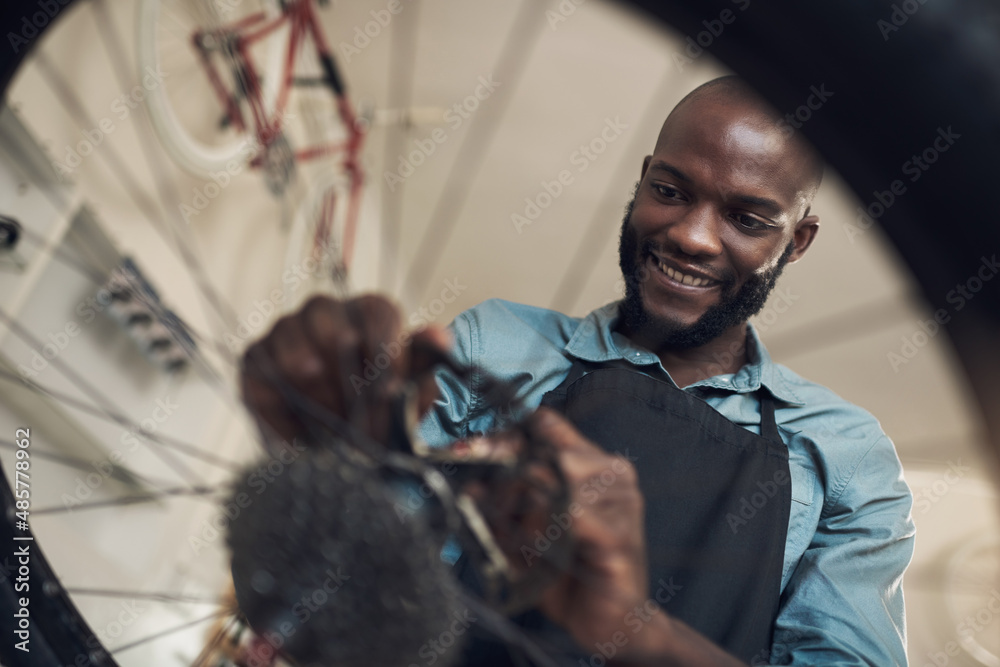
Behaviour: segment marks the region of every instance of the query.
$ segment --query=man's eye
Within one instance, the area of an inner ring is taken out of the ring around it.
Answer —
[[[754,231],[758,231],[766,229],[771,226],[752,216],[745,214],[735,214],[735,219],[738,224],[746,229]]]
[[[654,187],[660,195],[669,198],[676,198],[681,194],[677,190],[671,187],[663,185],[655,185],[654,183]]]

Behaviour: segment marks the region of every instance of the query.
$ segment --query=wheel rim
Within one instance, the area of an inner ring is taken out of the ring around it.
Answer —
[[[218,25],[233,22],[239,15],[221,14],[213,3],[198,3],[207,16],[195,18],[183,15],[171,0],[144,0],[141,4],[137,27],[141,76],[164,69],[168,72],[162,83],[148,91],[150,119],[164,148],[178,164],[191,173],[205,177],[231,167],[234,160],[241,166],[250,161],[261,148],[252,133],[239,132],[233,127],[221,128],[225,113],[188,39],[203,21],[210,21]],[[254,55],[261,79],[262,100],[269,113],[273,113],[281,84],[280,73],[287,44],[287,31],[279,30]],[[236,83],[232,68],[219,65],[226,58],[216,55],[215,62],[230,91]],[[272,0],[260,0],[259,8],[270,20],[281,15]],[[164,57],[178,57],[184,65],[164,68]],[[257,11],[258,7],[248,1],[240,6],[243,15]],[[170,69],[176,71],[175,77],[184,77],[183,81],[171,81]],[[203,100],[208,104],[192,105],[192,100]]]

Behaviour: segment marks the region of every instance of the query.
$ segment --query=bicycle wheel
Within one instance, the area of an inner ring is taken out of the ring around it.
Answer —
[[[779,14],[782,7],[792,12],[796,11],[794,3],[775,3],[770,10],[746,24],[741,23],[726,34],[726,40],[740,38],[734,43],[740,45],[738,49],[721,39],[720,48],[725,43],[730,62],[738,69],[742,68],[758,72],[758,81],[761,77],[760,73],[770,67],[771,72],[780,72],[795,65],[801,65],[805,58],[799,58],[793,63],[787,58],[774,57],[758,61],[747,55],[757,53],[764,48],[762,44],[773,45],[767,48],[782,49],[792,49],[788,40],[788,35],[796,35],[796,39],[807,39],[807,35],[802,35],[791,29],[782,35],[786,39],[769,39],[776,36],[775,32],[788,27],[780,20],[772,20],[775,13]],[[235,283],[252,280],[254,274],[269,271],[279,276],[288,264],[283,253],[278,252],[279,258],[275,265],[265,265],[262,261],[263,253],[254,253],[248,249],[247,240],[254,238],[258,228],[250,224],[244,224],[243,227],[231,227],[226,229],[233,234],[219,234],[216,244],[212,249],[216,252],[215,261],[220,263],[230,256],[239,257],[238,262],[253,269],[229,274],[220,269],[216,272],[223,277],[222,281],[232,288]],[[171,655],[175,652],[179,653],[185,649],[184,643],[191,644],[195,643],[200,639],[188,634],[184,642],[172,642],[168,639],[156,649],[144,653],[138,648],[133,648],[117,653],[116,657],[120,662],[146,666],[157,664],[183,664],[183,659],[189,659],[192,653],[185,653],[182,658],[175,658]],[[858,125],[845,117],[838,117],[838,123],[844,130],[843,134],[829,135],[836,137],[844,146],[853,145],[857,148],[875,153],[881,152],[883,162],[892,160],[895,154],[873,138],[870,133],[851,133],[858,130]],[[260,306],[255,305],[251,308],[248,304],[253,300],[248,298],[241,305],[239,319],[245,320],[247,335],[239,334],[240,339],[246,340],[255,333],[263,333],[268,318],[275,309],[274,304],[262,301]],[[770,87],[764,86],[777,96],[789,102],[798,101],[798,95],[808,87],[810,77],[814,77],[818,80],[823,78],[824,69],[817,67],[801,75],[802,80],[792,83],[780,80],[771,83]],[[883,62],[873,57],[865,62],[866,71],[855,67],[853,73],[867,72],[873,80],[878,78],[879,73],[884,75],[882,80],[896,86],[902,86],[901,78],[892,68],[892,62]],[[671,15],[671,20],[685,26],[695,34],[700,30],[706,29],[699,24],[703,17],[708,15],[709,10],[692,2],[688,3],[678,2],[671,5],[677,11],[677,7],[690,5],[688,14],[678,18],[679,15]],[[119,520],[115,517],[103,523],[95,520],[91,523],[79,518],[86,515],[81,513],[72,516],[82,525],[95,536],[93,541],[111,540],[112,524]],[[92,620],[91,625],[98,629],[107,628],[109,622],[104,614],[107,610],[89,602],[84,598],[84,594],[78,594],[75,601],[85,608],[87,618]],[[189,570],[178,569],[174,574],[173,582],[183,584],[194,584],[203,573],[200,560],[184,564]],[[124,403],[126,413],[130,415],[129,428],[141,425],[141,421],[145,414],[142,410],[149,410],[149,406],[140,402],[130,403],[128,396],[115,396],[116,400]],[[43,526],[39,526],[39,539],[44,544],[72,545],[75,550],[77,543],[58,530],[46,533]],[[180,511],[188,515],[182,518],[195,527],[195,532],[202,530],[203,524],[202,507],[194,505]],[[53,319],[43,322],[39,330],[43,336],[56,330],[74,316],[71,308],[68,315],[60,314]],[[98,351],[92,350],[87,352],[95,360],[99,360],[101,364],[91,364],[86,367],[96,377],[103,377],[101,363],[111,367],[115,362],[113,358],[109,359],[109,355],[99,355]],[[300,248],[311,248],[309,222],[296,226],[306,231],[296,232],[299,241],[291,242],[292,246]],[[893,118],[900,117],[898,113],[892,113],[894,108],[890,103],[883,107],[878,107],[874,112],[883,122],[883,128],[892,122]],[[196,439],[200,444],[203,440],[214,445],[213,436],[205,436],[210,431],[203,423],[198,429],[192,427],[188,435],[190,439]],[[284,239],[275,235],[257,234],[258,242],[271,248],[279,248]],[[867,192],[880,185],[866,169],[859,169],[856,173],[869,176],[869,181],[854,181],[861,184],[858,191]],[[440,158],[442,153],[450,146],[429,144],[439,152],[435,157],[430,150],[425,150],[422,156],[416,156],[422,161],[432,162]],[[933,215],[927,213],[926,217],[915,216],[914,220],[923,221],[923,228],[932,227],[935,221],[944,217],[940,215],[941,211],[937,209],[937,214]],[[142,637],[128,637],[126,642],[119,637],[109,642],[111,648],[120,648]],[[940,271],[940,266],[929,263],[922,269],[918,263],[914,267],[915,272],[924,271],[925,275]],[[227,192],[233,196],[244,196],[249,188],[239,189],[240,185],[232,185]],[[397,167],[396,153],[392,153],[386,161],[388,166],[396,169],[397,173],[402,173],[402,169]],[[765,24],[770,21],[770,27],[758,33],[749,28],[758,26],[756,22],[759,17]],[[918,38],[923,34],[919,22],[906,27],[914,31],[910,34]],[[979,309],[987,303],[985,295],[971,304],[969,310]],[[182,314],[186,317],[196,320],[197,307],[183,309]],[[409,153],[400,156],[400,163],[405,159],[411,169],[415,169],[416,159],[411,159]],[[56,570],[61,581],[72,581],[73,571],[68,573]],[[105,439],[113,444],[117,442],[118,432],[105,432]],[[823,134],[819,131],[826,126],[822,124],[807,126],[807,132]],[[108,326],[99,330],[108,341],[112,340],[111,335],[114,330]],[[119,567],[124,572],[114,572],[111,567],[111,574],[117,576],[132,574],[131,567]],[[102,93],[98,94],[98,103],[103,103],[112,97],[115,90],[108,94]],[[269,293],[255,284],[250,290],[253,295]],[[142,360],[136,355],[127,358],[129,363],[138,367]],[[944,278],[950,278],[959,273],[964,274],[962,270],[943,271]],[[969,230],[969,237],[963,237],[966,245],[973,246],[974,231]],[[150,587],[162,583],[163,579],[150,576],[148,579]],[[140,520],[132,518],[126,526],[136,532],[136,524],[141,524]],[[92,123],[79,123],[79,130],[88,130],[96,125]],[[156,251],[147,248],[144,255],[152,261]],[[980,359],[987,360],[996,355],[987,349]],[[178,201],[167,201],[162,208],[175,208]],[[148,532],[143,532],[141,542],[154,540]],[[68,484],[73,487],[73,478],[71,474],[66,480],[60,480],[60,484]],[[140,473],[156,472],[156,462],[152,461],[150,471],[140,469]],[[20,10],[16,17],[15,23],[20,20],[22,11],[27,13],[29,3],[25,3],[26,9]],[[838,95],[848,96],[844,91],[851,91],[849,86],[837,91]],[[957,119],[962,117],[960,110],[954,115],[946,115],[950,119]],[[170,623],[161,617],[157,624],[165,627]],[[110,385],[117,383],[117,379],[108,377],[105,381]],[[91,465],[87,460],[77,460],[76,463],[85,466]],[[90,555],[86,548],[80,547],[77,553]],[[500,77],[504,86],[513,87],[512,83]],[[937,246],[943,250],[948,249],[948,245],[942,242]],[[846,50],[852,48],[847,44],[840,44],[839,48]],[[114,177],[124,180],[119,172],[115,172]],[[850,30],[841,23],[844,32],[849,34]],[[834,147],[830,153],[837,156],[838,150]],[[452,139],[453,135],[447,135],[452,144],[458,143]],[[364,60],[358,58],[359,68],[364,64]],[[70,37],[64,32],[59,36],[65,39]],[[216,108],[214,117],[219,118],[220,112]],[[729,3],[722,3],[718,8],[728,7]],[[58,492],[53,500],[59,505]],[[828,147],[833,140],[828,138],[825,143]],[[904,249],[909,247],[906,242],[901,242]],[[995,247],[983,242],[982,247]],[[875,21],[867,21],[866,25],[874,25]],[[80,470],[79,474],[85,476],[88,472]],[[932,206],[928,205],[927,211],[935,210]],[[373,11],[381,9],[372,4]],[[852,10],[848,8],[843,8],[844,13]],[[196,401],[198,397],[192,396],[191,401]],[[818,20],[814,22],[819,25],[824,23]],[[55,308],[50,302],[46,307]],[[68,560],[64,554],[60,560]],[[79,575],[82,566],[75,571]],[[748,14],[744,16],[749,20],[752,17]],[[160,468],[165,470],[165,465],[161,463]],[[853,62],[849,57],[844,62]],[[966,217],[965,220],[973,220],[973,217]],[[293,256],[298,251],[289,251]],[[159,543],[155,543],[156,547],[164,546]],[[421,176],[415,176],[413,180],[416,181]],[[939,294],[943,294],[947,291],[942,289]],[[809,49],[804,49],[801,53],[806,53]],[[198,322],[200,330],[203,322]],[[152,631],[153,627],[143,629]],[[109,207],[113,213],[115,207]],[[198,340],[207,340],[200,336]],[[864,97],[858,92],[857,97]],[[911,84],[915,91],[917,86]],[[983,189],[984,194],[989,189]],[[369,8],[365,7],[364,14]],[[767,35],[767,39],[760,36]],[[111,487],[112,482],[106,484]],[[769,21],[762,20],[767,17]],[[74,342],[81,340],[75,338]],[[427,145],[425,140],[422,145]],[[301,294],[306,294],[304,289]],[[553,27],[553,33],[557,28]],[[55,145],[61,145],[60,141]],[[407,146],[408,150],[413,146]],[[241,219],[241,223],[247,222]],[[309,252],[303,249],[303,253]],[[830,108],[831,113],[835,110]],[[322,192],[321,188],[316,191]],[[220,243],[218,238],[223,239]],[[368,51],[365,55],[372,53]],[[427,171],[423,170],[421,175]],[[938,287],[943,283],[939,282]]]
[[[974,536],[949,559],[945,574],[945,604],[955,627],[959,629],[958,642],[966,652],[980,664],[989,667],[1000,667],[1000,620],[994,610],[997,603],[997,587],[1000,582],[1000,539],[995,535]]]
[[[164,148],[180,166],[197,175],[210,175],[227,169],[234,159],[241,166],[254,158],[260,149],[253,123],[254,113],[248,98],[256,94],[258,80],[260,109],[269,116],[274,112],[283,81],[282,70],[288,42],[288,29],[279,28],[251,51],[249,65],[235,50],[231,27],[252,19],[257,26],[281,18],[280,6],[273,0],[242,0],[238,3],[219,0],[141,0],[137,24],[137,38],[140,74],[159,73],[163,82],[149,89],[148,105],[151,121]],[[205,51],[205,60],[195,43],[196,39]]]

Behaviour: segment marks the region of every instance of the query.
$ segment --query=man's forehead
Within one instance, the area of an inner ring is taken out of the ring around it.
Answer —
[[[744,148],[770,152],[785,147],[787,133],[783,131],[779,120],[768,107],[740,100],[729,100],[712,97],[703,99],[693,99],[675,108],[665,121],[657,139],[657,147],[666,142],[674,142],[688,138],[699,138],[703,140],[713,140],[721,146],[737,141],[742,143]]]
[[[700,100],[692,100],[681,109],[677,109],[665,122],[656,143],[652,163],[679,171],[690,180],[702,175],[714,179],[719,188],[736,181],[757,192],[744,193],[763,196],[765,192],[789,205],[798,204],[803,193],[814,189],[812,156],[798,139],[783,131],[768,111],[746,104],[705,104]]]

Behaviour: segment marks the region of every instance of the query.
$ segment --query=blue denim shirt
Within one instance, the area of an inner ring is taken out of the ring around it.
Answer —
[[[914,524],[911,517],[912,498],[892,443],[873,415],[772,361],[751,325],[748,334],[749,362],[736,373],[709,377],[682,389],[700,397],[733,422],[759,435],[760,404],[755,391],[764,385],[776,398],[776,422],[789,451],[792,500],[784,554],[780,605],[771,652],[755,657],[756,664],[835,665],[906,665],[902,577],[914,550]],[[457,359],[484,368],[497,378],[515,384],[528,407],[538,407],[543,394],[561,384],[576,358],[591,361],[625,359],[638,366],[654,366],[653,374],[673,382],[655,354],[637,346],[615,330],[619,304],[611,303],[580,319],[540,308],[491,299],[459,315],[452,324]],[[442,395],[421,425],[420,435],[431,445],[441,445],[491,429],[494,413],[482,404],[474,377],[470,387],[444,371],[437,376]]]

